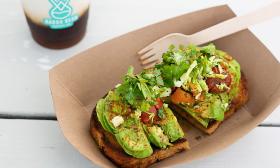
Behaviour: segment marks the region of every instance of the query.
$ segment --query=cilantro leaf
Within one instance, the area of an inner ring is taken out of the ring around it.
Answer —
[[[186,62],[183,62],[179,65],[172,64],[170,65],[164,65],[161,67],[160,68],[162,75],[163,80],[166,87],[173,87],[174,85],[174,80],[178,80],[187,70],[189,66]]]

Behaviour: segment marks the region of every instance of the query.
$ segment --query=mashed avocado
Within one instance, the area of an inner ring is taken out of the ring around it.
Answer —
[[[220,121],[224,120],[224,114],[227,110],[233,98],[235,98],[239,91],[239,84],[241,75],[240,66],[237,61],[224,52],[216,49],[212,43],[208,45],[203,47],[198,47],[193,45],[185,46],[179,46],[178,50],[174,46],[170,46],[169,50],[163,54],[163,62],[156,65],[156,68],[160,70],[163,77],[165,86],[176,88],[179,87],[183,89],[187,95],[192,95],[195,101],[191,103],[187,101],[182,101],[187,99],[179,99],[183,102],[178,102],[179,98],[173,97],[177,104],[194,118],[204,127],[208,127],[209,123],[214,120],[216,121]]]

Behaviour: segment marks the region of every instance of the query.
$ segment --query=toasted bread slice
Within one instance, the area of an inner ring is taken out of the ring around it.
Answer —
[[[90,126],[90,131],[93,138],[96,142],[102,153],[117,165],[117,166],[125,168],[144,168],[149,166],[154,163],[164,159],[172,156],[187,149],[189,149],[189,145],[188,141],[184,138],[176,141],[177,142],[171,143],[174,145],[165,149],[161,149],[154,147],[153,148],[153,154],[150,156],[146,158],[142,158],[142,159],[135,158],[125,153],[124,151],[118,143],[114,136],[110,133],[104,130],[97,118],[96,112],[94,108],[92,115]]]
[[[229,118],[241,107],[248,101],[248,91],[246,85],[246,80],[243,74],[242,74],[239,86],[239,92],[237,96],[231,102],[229,110],[226,113],[225,111],[225,116],[223,121],[215,121],[211,122],[207,128],[203,127],[199,122],[182,109],[174,104],[171,104],[170,107],[172,109],[189,122],[197,128],[206,133],[210,135],[211,134],[215,132],[218,127],[222,124],[222,122]]]

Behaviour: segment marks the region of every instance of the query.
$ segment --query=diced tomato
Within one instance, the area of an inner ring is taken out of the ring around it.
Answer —
[[[214,66],[212,69],[213,72],[217,74],[221,74],[220,73],[218,66]]]
[[[155,106],[152,106],[149,110],[149,111],[150,112],[148,113],[146,112],[142,112],[140,118],[142,122],[146,124],[150,122],[150,115],[152,114],[148,114],[151,113],[154,113],[153,121],[157,121],[159,118],[157,114],[157,110]]]
[[[231,75],[227,75],[227,76],[224,80],[225,84],[229,87],[231,84],[232,80]]]
[[[156,115],[157,111],[157,110],[155,106],[152,106],[149,110],[150,113],[155,113]]]
[[[220,84],[222,81],[222,79],[216,78],[207,78],[206,82],[208,86],[210,92],[215,93],[219,93],[224,92],[220,90],[216,85]]]
[[[228,76],[224,79],[214,78],[207,78],[206,82],[208,86],[210,92],[215,93],[221,93],[227,91],[225,90],[221,90],[216,86],[222,83],[224,83],[229,87],[231,84],[231,75],[226,75]]]
[[[145,112],[142,112],[140,118],[142,122],[146,124],[149,123],[150,118],[149,120],[149,114]]]
[[[161,99],[159,98],[156,99],[157,105],[156,103],[155,107],[157,110],[161,108],[163,105],[163,103]]]

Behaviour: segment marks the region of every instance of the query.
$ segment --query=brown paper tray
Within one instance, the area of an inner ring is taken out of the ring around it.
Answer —
[[[133,65],[138,73],[141,69],[136,52],[151,42],[169,33],[178,32],[178,33],[191,34],[211,26],[235,16],[228,6],[224,5],[187,14],[163,21],[126,34],[98,45],[87,50],[56,66],[49,71],[50,83],[54,105],[59,124],[65,137],[78,151],[94,163],[103,167],[112,165],[113,164],[100,153],[89,132],[90,114],[98,99],[100,98],[110,89],[120,82],[121,78],[125,73],[129,65]],[[227,52],[238,60],[248,81],[249,95],[249,102],[232,117],[223,123],[219,129],[211,136],[204,135],[203,133],[187,124],[183,125],[192,149],[165,160],[153,166],[156,167],[169,166],[174,164],[192,161],[192,160],[207,156],[228,146],[246,134],[264,120],[280,102],[280,65],[267,48],[248,30],[245,30],[212,42],[219,48]]]

